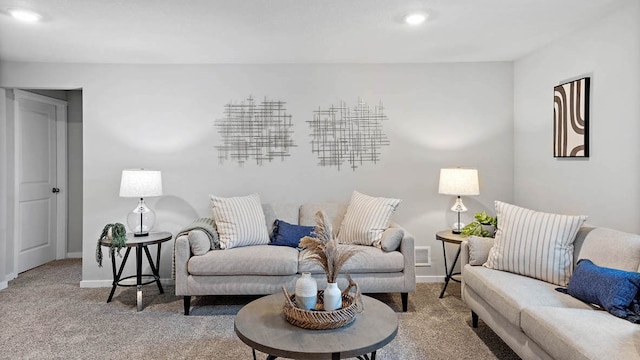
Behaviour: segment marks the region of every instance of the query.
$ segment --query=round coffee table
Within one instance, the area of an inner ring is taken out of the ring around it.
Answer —
[[[377,300],[367,296],[362,296],[364,311],[357,315],[354,322],[341,328],[326,330],[312,330],[300,328],[287,322],[283,314],[284,294],[274,294],[252,301],[241,309],[235,318],[234,329],[239,338],[246,344],[252,347],[254,360],[256,357],[255,349],[268,354],[267,360],[282,357],[297,359],[339,359],[353,357],[361,359],[375,359],[376,351],[392,341],[396,336],[398,329],[398,318],[396,313],[387,305]]]

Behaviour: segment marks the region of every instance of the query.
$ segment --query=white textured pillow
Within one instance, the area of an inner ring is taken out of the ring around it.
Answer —
[[[587,216],[577,216],[561,215],[538,212],[502,202],[496,201],[495,206],[498,223],[498,228],[496,234],[495,243],[490,252],[485,267],[519,274],[531,277],[561,286],[567,286],[572,273],[574,247],[573,243],[579,229],[586,220]]]
[[[196,256],[201,256],[206,254],[211,248],[211,243],[209,237],[201,230],[191,230],[188,234],[188,239],[190,246],[191,252]]]
[[[258,194],[253,194],[242,197],[238,197],[224,198],[210,195],[213,216],[219,235],[221,249],[227,249],[244,246],[265,244],[269,244],[269,236],[266,224],[265,217]]]
[[[391,216],[401,200],[388,198],[377,197],[373,197],[354,191],[337,236],[339,242],[345,244],[352,244],[378,246],[379,248],[383,232],[387,229]]]
[[[395,227],[393,228],[389,228],[384,231],[381,238],[380,245],[382,250],[386,252],[396,251],[399,248],[404,236],[404,230],[401,228]]]
[[[473,266],[477,266],[482,265],[487,261],[490,251],[494,244],[494,238],[486,237],[471,236],[468,240],[469,264]]]

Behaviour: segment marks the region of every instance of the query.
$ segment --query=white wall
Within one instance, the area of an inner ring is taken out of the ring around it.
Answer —
[[[588,27],[556,41],[516,62],[514,69],[515,130],[514,141],[514,166],[515,202],[520,205],[544,211],[589,215],[588,223],[635,233],[640,233],[640,143],[638,139],[640,126],[640,2],[630,1],[627,6]],[[553,87],[567,80],[584,75],[591,76],[590,151],[590,156],[587,160],[553,159]]]
[[[8,213],[7,186],[7,175],[8,171],[7,162],[8,157],[7,140],[7,102],[5,89],[0,89],[0,175],[0,202],[0,290],[7,287],[7,264],[8,254],[6,249],[8,233],[7,224]]]
[[[82,254],[82,246],[83,196],[83,126],[82,90],[72,90],[67,92],[68,95],[67,120],[67,182],[68,192],[67,207],[68,211],[67,222],[68,224],[67,257],[80,257]]]
[[[135,199],[118,198],[121,169],[141,167],[162,170],[165,196],[147,200],[158,216],[158,229],[175,233],[197,216],[209,216],[207,193],[230,196],[259,192],[263,202],[299,203],[321,201],[348,201],[353,189],[375,196],[403,198],[394,219],[414,234],[418,246],[432,246],[432,268],[418,268],[418,275],[441,280],[443,273],[441,243],[435,241],[435,233],[453,222],[454,214],[448,210],[455,199],[437,194],[438,170],[446,166],[478,167],[480,173],[481,195],[464,200],[470,211],[464,215],[470,217],[474,211],[491,210],[495,199],[513,201],[513,106],[513,76],[511,63],[480,63],[405,65],[201,65],[169,66],[0,63],[0,87],[83,88],[83,187],[83,286],[108,285],[112,276],[108,265],[100,269],[95,262],[95,244],[103,224],[116,221],[124,222],[127,214],[135,204]],[[383,101],[389,120],[383,127],[392,145],[382,149],[382,160],[378,165],[367,164],[355,171],[316,166],[317,160],[310,150],[308,122],[314,109],[335,104],[341,99],[353,105],[359,97],[371,104]],[[215,145],[221,141],[213,122],[223,116],[223,106],[230,101],[240,101],[250,95],[258,99],[284,100],[294,123],[294,147],[289,159],[258,166],[248,163],[243,169],[231,162],[219,163]],[[168,279],[171,269],[172,243],[163,246],[161,276]]]
[[[6,170],[4,178],[6,189],[6,203],[4,203],[6,234],[3,257],[5,270],[5,277],[0,280],[8,281],[14,279],[17,275],[14,258],[15,248],[13,233],[15,228],[14,223],[14,205],[15,199],[14,192],[15,182],[14,180],[15,156],[13,151],[14,147],[14,131],[15,127],[14,118],[14,95],[13,91],[3,89],[4,95],[4,104],[5,124],[6,133],[4,137],[5,161]]]

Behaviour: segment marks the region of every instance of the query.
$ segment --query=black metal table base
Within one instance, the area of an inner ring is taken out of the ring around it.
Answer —
[[[458,249],[453,262],[450,268],[448,268],[447,263],[447,258],[446,254],[445,241],[443,241],[442,244],[444,257],[445,277],[445,282],[441,292],[439,298],[443,298],[445,292],[449,282],[450,281],[460,282],[461,281],[452,277],[455,275],[460,275],[460,273],[455,273],[453,272],[455,268],[457,262],[461,251],[461,247],[462,246],[458,245]]]
[[[123,278],[122,274],[132,247],[127,247],[123,260],[118,271],[116,272],[115,250],[111,250],[111,257],[113,276],[112,288],[108,298],[107,303],[111,302],[117,286],[127,287],[131,287],[135,286],[137,288],[136,297],[137,311],[141,311],[143,307],[142,298],[142,286],[153,283],[157,284],[160,294],[164,293],[160,280],[159,272],[159,268],[161,249],[161,244],[157,242],[157,254],[155,264],[152,258],[147,245],[139,244],[135,245],[136,253],[136,275],[128,276]],[[153,274],[142,274],[142,256],[143,250],[145,254]],[[120,282],[132,278],[136,278],[136,284],[123,284]],[[146,282],[141,281],[143,277],[150,277],[154,279]]]
[[[373,351],[370,356],[367,354],[356,356],[357,359],[362,360],[375,360],[376,358],[376,351]],[[341,353],[333,353],[332,356],[332,360],[337,360],[341,359],[340,354]],[[277,356],[271,355],[267,355],[267,356],[266,360],[273,360],[278,358]],[[253,360],[257,360],[256,354],[256,350],[252,348]]]

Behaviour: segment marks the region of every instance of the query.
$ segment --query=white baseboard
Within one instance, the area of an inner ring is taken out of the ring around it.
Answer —
[[[6,275],[6,281],[10,281],[17,278],[17,274],[15,273],[10,273]]]
[[[66,254],[66,258],[82,258],[82,252],[70,252]]]
[[[444,281],[444,276],[416,276],[416,282],[419,283],[443,283]]]
[[[82,280],[80,283],[80,287],[83,288],[94,288],[111,287],[112,285],[112,280]]]
[[[80,283],[80,288],[102,288],[106,287],[108,288],[112,286],[113,280],[82,280]],[[175,284],[175,280],[171,279],[160,279],[162,285],[166,285],[171,286]],[[134,284],[135,284],[135,279],[127,279]],[[149,279],[151,278],[146,278]],[[143,281],[144,283],[144,278]],[[148,284],[151,285],[153,284]]]
[[[0,282],[0,290],[6,289],[8,286],[8,281],[4,281]]]

